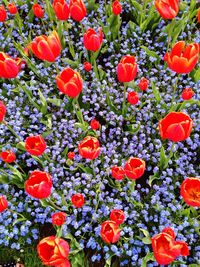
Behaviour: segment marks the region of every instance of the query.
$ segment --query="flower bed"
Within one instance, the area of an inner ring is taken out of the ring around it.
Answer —
[[[24,263],[26,267],[54,266],[59,267],[108,266],[181,266],[198,267],[200,263],[200,225],[199,221],[200,191],[199,165],[200,125],[200,93],[200,70],[198,61],[200,49],[200,16],[199,3],[193,0],[189,1],[148,0],[142,1],[102,1],[60,0],[36,2],[17,0],[15,5],[3,0],[0,10],[0,134],[1,157],[0,176],[0,262],[13,261]]]

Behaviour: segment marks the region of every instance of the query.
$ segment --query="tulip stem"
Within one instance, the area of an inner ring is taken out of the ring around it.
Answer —
[[[174,85],[174,88],[172,97],[170,111],[172,109],[174,100],[175,99],[175,95],[177,88],[178,83],[180,75],[178,75],[176,81]]]
[[[17,135],[10,125],[4,120],[4,121],[1,122],[9,129],[9,131],[21,142],[22,142],[21,138]]]
[[[124,94],[123,102],[122,109],[122,115],[124,116],[125,115],[126,107],[126,83],[124,83],[124,92],[123,90]]]
[[[78,97],[74,98],[74,102],[73,100],[74,106],[76,113],[77,116],[79,121],[83,124],[85,124],[82,112],[78,101]],[[77,108],[76,106],[77,104]]]
[[[99,79],[98,69],[97,66],[96,61],[96,57],[94,52],[91,52],[91,61],[94,68],[94,71],[96,75],[97,79]]]
[[[73,58],[75,58],[75,51],[72,43],[72,39],[71,41],[69,30],[68,23],[66,23],[66,29],[68,34],[69,46],[69,50]]]

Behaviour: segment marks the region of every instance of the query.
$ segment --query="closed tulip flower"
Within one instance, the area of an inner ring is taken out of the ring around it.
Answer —
[[[36,57],[42,60],[45,60],[50,62],[54,62],[61,52],[61,43],[58,35],[56,31],[54,31],[48,36],[42,35],[37,37],[29,44],[29,48]]]
[[[84,62],[84,70],[88,72],[92,69],[92,64],[88,62]]]
[[[0,122],[2,122],[3,121],[6,114],[6,107],[2,101],[0,101]]]
[[[70,10],[70,14],[73,20],[74,19],[76,21],[80,22],[86,15],[87,13],[85,5],[83,1],[81,0],[70,0],[70,4],[69,6]]]
[[[88,159],[93,160],[99,156],[101,148],[98,140],[96,137],[87,136],[80,142],[78,146],[79,154],[84,158]]]
[[[6,210],[8,206],[8,203],[6,199],[2,194],[0,197],[0,212],[2,212]]]
[[[188,177],[190,178],[185,179],[181,185],[181,195],[186,203],[187,204],[190,206],[196,207],[200,207],[200,178]]]
[[[144,173],[146,166],[146,162],[139,158],[135,158],[131,157],[126,163],[124,168],[126,176],[130,179],[134,180],[140,178]]]
[[[64,224],[66,220],[67,214],[63,212],[57,212],[53,214],[52,217],[52,224],[58,226],[60,226]]]
[[[109,220],[108,221],[104,221],[101,226],[101,230],[100,234],[104,242],[108,243],[108,244],[112,243],[116,243],[119,240],[120,236],[120,231],[119,227],[116,222]]]
[[[138,87],[141,88],[139,89],[143,91],[147,90],[149,82],[146,78],[143,77],[143,79],[142,77],[138,84]]]
[[[71,201],[74,206],[74,207],[79,208],[80,208],[84,205],[85,201],[84,196],[81,194],[75,194],[71,197]]]
[[[74,98],[78,96],[81,93],[83,85],[82,79],[79,73],[70,68],[65,68],[60,74],[56,76],[56,83],[59,90],[63,93],[72,98]]]
[[[137,72],[138,67],[137,66],[134,56],[126,55],[128,56],[123,56],[119,63],[117,67],[117,76],[119,81],[122,82],[129,82],[135,79]]]
[[[73,152],[68,152],[67,157],[69,158],[67,159],[73,160],[75,156],[75,153]]]
[[[8,11],[11,12],[9,13],[14,15],[17,14],[18,10],[15,4],[13,3],[9,3],[8,6]]]
[[[90,127],[94,130],[98,130],[100,126],[99,120],[98,122],[96,119],[92,119],[90,122]]]
[[[22,61],[20,58],[12,58],[8,55],[3,52],[0,52],[0,78],[3,78],[8,79],[17,77],[18,74],[21,69],[21,65]]]
[[[7,16],[7,14],[4,6],[2,5],[0,5],[0,22],[4,22],[6,20]]]
[[[185,140],[189,137],[192,130],[193,125],[193,121],[192,120],[186,113],[180,112],[170,112],[166,117],[159,121],[159,125],[158,126],[160,133],[162,139],[168,139],[174,142],[177,142]]]
[[[128,98],[127,99],[130,104],[133,105],[137,104],[139,100],[139,96],[138,96],[137,92],[133,91],[132,92],[128,92]]]
[[[119,225],[123,223],[125,219],[125,215],[123,211],[122,210],[114,209],[111,211],[110,218],[110,220],[114,221],[117,225]]]
[[[190,88],[185,88],[182,93],[182,99],[185,100],[189,100],[193,97],[194,93],[194,91]]]
[[[94,30],[90,28],[91,29],[88,29],[84,35],[83,40],[84,45],[87,50],[95,52],[99,50],[101,46],[103,39],[103,33],[101,28],[99,28],[99,34]]]
[[[177,16],[177,15],[179,11],[179,0],[156,0],[155,3],[154,2],[156,8],[160,15],[163,19],[172,19]]]
[[[54,0],[52,5],[56,16],[59,20],[67,20],[69,17],[69,11],[70,13],[69,7],[66,2],[65,0]]]
[[[119,1],[117,0],[115,0],[112,4],[112,12],[115,16],[119,15],[122,11],[122,7]]]
[[[40,4],[33,4],[32,9],[35,16],[39,18],[43,18],[44,14],[44,10],[42,8]]]
[[[32,172],[28,179],[25,183],[25,187],[26,193],[27,193],[33,197],[39,199],[43,199],[49,197],[51,193],[52,187],[52,179],[50,175],[51,174],[45,173],[47,172],[37,171],[37,170]]]
[[[0,154],[0,156],[2,160],[3,161],[7,163],[11,163],[15,161],[16,160],[16,156],[14,152],[12,151],[6,150],[8,151],[2,151]]]
[[[195,43],[186,46],[184,41],[178,41],[173,47],[171,52],[165,54],[164,60],[168,63],[169,68],[175,72],[181,74],[186,74],[192,71],[195,67],[198,61],[199,55],[199,45]]]
[[[169,264],[174,261],[177,257],[182,256],[188,256],[189,252],[187,244],[183,241],[175,241],[175,235],[174,231],[170,228],[166,228],[161,231],[163,232],[156,235],[152,238],[152,246],[155,258],[158,264],[162,265],[166,265]]]
[[[197,18],[199,24],[200,22],[200,7],[197,12]]]
[[[46,143],[44,139],[41,135],[37,135],[35,136],[31,136],[26,138],[25,143],[25,147],[26,151],[32,155],[37,156],[39,156],[43,154],[46,148]]]
[[[57,236],[50,236],[42,239],[37,246],[37,253],[41,260],[44,265],[53,266],[70,266],[68,259],[69,251],[70,249],[68,244],[64,239],[56,237]]]
[[[123,168],[124,167],[114,166],[111,168],[111,171],[112,177],[116,179],[117,180],[121,180],[123,179],[125,175],[125,172]]]

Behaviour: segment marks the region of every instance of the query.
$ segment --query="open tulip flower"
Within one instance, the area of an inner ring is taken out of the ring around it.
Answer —
[[[0,78],[4,78],[8,79],[17,77],[18,74],[21,69],[21,67],[22,59],[18,58],[11,58],[10,56],[3,52],[0,52]]]
[[[179,11],[179,0],[155,0],[155,6],[159,13],[161,15],[163,19],[172,19],[177,16],[177,15]]]
[[[188,177],[190,178],[186,178],[181,185],[181,195],[186,203],[190,206],[199,207],[200,207],[200,178]]]

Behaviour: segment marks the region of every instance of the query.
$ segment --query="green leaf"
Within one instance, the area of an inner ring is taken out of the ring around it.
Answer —
[[[49,202],[45,199],[40,199],[40,202],[43,207],[49,207]]]
[[[130,125],[126,125],[124,128],[124,131],[126,131],[132,134],[133,134],[137,133],[140,129],[141,124],[139,122],[138,125],[132,125],[134,124]]]
[[[40,97],[41,104],[40,111],[45,115],[47,112],[47,106],[48,108],[47,103],[47,102],[44,96],[40,90],[38,88],[38,92]]]
[[[161,169],[166,168],[168,164],[169,159],[166,157],[165,150],[163,146],[161,147],[160,156],[160,161],[159,165]]]
[[[150,187],[152,186],[152,182],[155,180],[159,180],[160,179],[158,175],[160,174],[156,173],[155,174],[150,176],[149,179],[148,183]]]
[[[161,98],[160,94],[153,81],[151,79],[151,82],[153,93],[158,104],[160,103],[161,99]]]
[[[88,129],[88,125],[80,123],[74,123],[74,125],[76,128],[80,128],[84,131],[86,131]]]
[[[155,261],[154,253],[153,252],[149,252],[142,260],[142,263],[141,267],[147,267],[147,263],[150,261]]]
[[[18,142],[16,146],[17,148],[18,149],[24,151],[26,151],[25,146],[25,142],[19,142],[19,144]]]
[[[85,173],[89,174],[93,174],[93,169],[92,169],[88,167],[84,167],[84,165],[82,164],[78,164],[78,167]]]
[[[145,229],[139,228],[139,230],[143,233],[145,237],[150,237],[149,232]]]
[[[110,108],[110,110],[117,114],[119,114],[119,112],[115,107],[110,97],[109,92],[106,92],[106,101],[108,105]]]
[[[63,61],[67,63],[73,68],[77,68],[78,66],[78,61],[74,61],[69,59],[62,59]]]
[[[17,219],[13,222],[13,226],[18,223],[21,222],[28,220],[25,218],[19,218]]]
[[[140,46],[146,53],[148,56],[156,58],[159,63],[160,61],[160,56],[155,53],[157,52],[149,50],[149,48],[145,46],[141,45],[143,46]]]
[[[8,176],[1,174],[0,175],[0,183],[3,184],[9,184],[9,173]],[[0,170],[0,172],[1,172],[1,171]]]
[[[146,243],[147,245],[152,243],[151,238],[149,237],[144,237],[143,239],[142,237],[142,241],[145,245]]]

